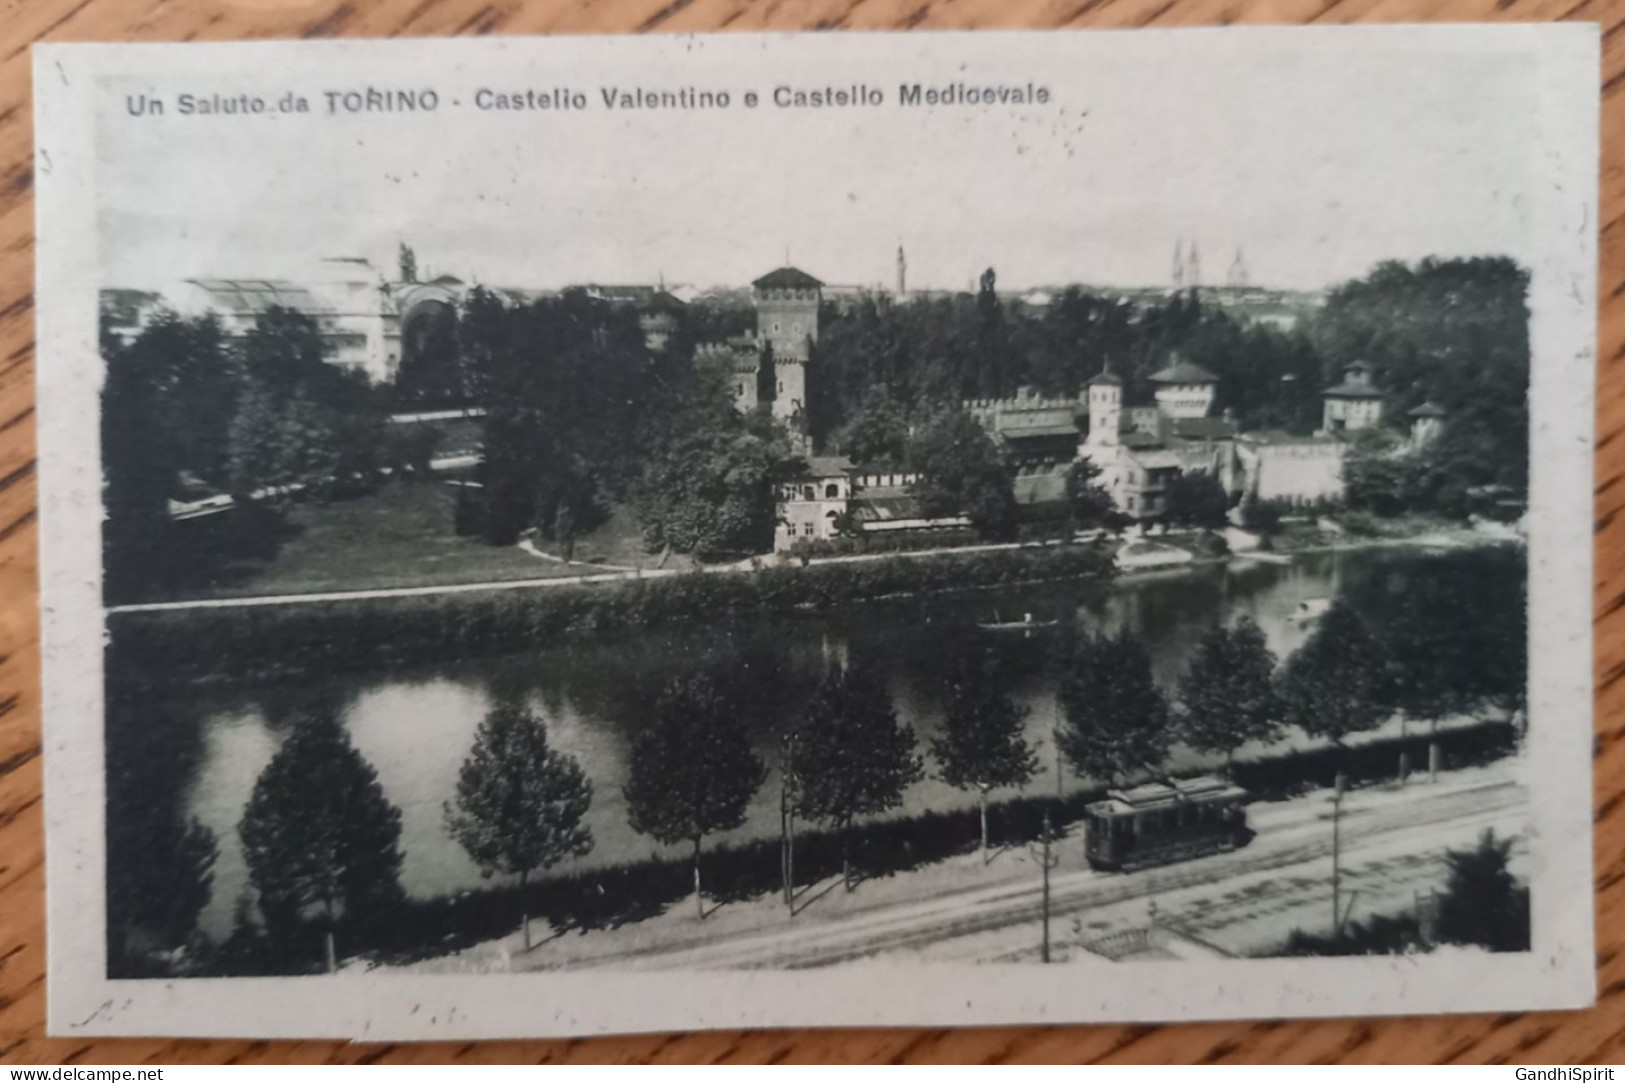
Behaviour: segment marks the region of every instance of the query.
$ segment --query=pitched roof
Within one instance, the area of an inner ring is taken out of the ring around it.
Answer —
[[[806,459],[806,474],[811,476],[824,477],[836,476],[847,473],[853,469],[851,460],[844,456],[811,456]]]
[[[883,522],[916,519],[922,517],[918,500],[910,494],[894,493],[888,490],[888,495],[876,495],[868,492],[853,502],[852,510],[856,519],[861,522]]]
[[[1182,384],[1201,383],[1218,383],[1218,378],[1206,369],[1176,356],[1170,365],[1150,376],[1150,380],[1155,383],[1178,383]]]
[[[1430,400],[1425,402],[1408,412],[1408,416],[1415,418],[1442,418],[1446,416],[1445,410]]]
[[[754,281],[751,285],[757,289],[819,289],[824,285],[821,281],[795,267],[785,266],[770,272]]]
[[[648,298],[647,309],[652,313],[664,312],[674,314],[681,314],[687,308],[683,301],[671,293],[663,289],[658,289]]]
[[[1085,382],[1085,386],[1106,385],[1121,385],[1122,381],[1118,376],[1110,371],[1109,367],[1104,367],[1102,371]]]

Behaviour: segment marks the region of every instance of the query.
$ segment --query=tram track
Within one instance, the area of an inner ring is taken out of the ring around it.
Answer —
[[[810,968],[855,961],[884,952],[920,951],[937,944],[1020,925],[1035,925],[1043,916],[1039,882],[1030,875],[1024,879],[939,893],[927,900],[891,903],[827,919],[814,913],[723,938],[694,935],[676,941],[601,954],[566,965],[671,969]],[[1242,850],[1125,874],[1075,870],[1052,877],[1051,920],[1205,886],[1218,890],[1239,878],[1325,862],[1331,854],[1329,799],[1323,794],[1277,807],[1259,806],[1258,838]],[[1457,834],[1513,820],[1526,803],[1524,789],[1508,776],[1481,784],[1431,792],[1420,783],[1414,800],[1390,800],[1378,807],[1363,808],[1351,797],[1342,814],[1342,846],[1351,859],[1363,849],[1402,842],[1421,854],[1439,849],[1427,836],[1444,827]],[[1076,832],[1060,845],[1080,846]]]

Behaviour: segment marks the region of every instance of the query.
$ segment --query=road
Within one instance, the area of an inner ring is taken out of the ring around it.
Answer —
[[[823,917],[816,902],[794,921],[785,920],[781,905],[772,924],[752,929],[672,928],[619,950],[597,952],[568,961],[538,959],[535,964],[674,969],[815,967],[895,953],[969,961],[1008,957],[1010,942],[1033,943],[1041,916],[1040,887],[1030,862],[1019,879],[954,891],[934,887],[927,896]],[[1101,917],[1145,914],[1147,901],[1179,899],[1181,909],[1200,909],[1209,925],[1224,923],[1226,907],[1250,907],[1273,886],[1288,885],[1325,899],[1331,854],[1330,800],[1324,792],[1291,801],[1253,806],[1258,837],[1243,850],[1130,874],[1106,874],[1080,868],[1052,876],[1052,919],[1057,930],[1105,925]],[[1445,848],[1464,845],[1486,827],[1504,835],[1524,833],[1527,797],[1510,760],[1394,791],[1355,791],[1346,799],[1340,826],[1345,869],[1352,883],[1367,864],[1392,879],[1397,863],[1406,896],[1416,878],[1403,871],[1424,862],[1438,878]],[[876,882],[857,889],[897,892],[891,882]],[[1058,845],[1080,849],[1076,836]],[[1294,926],[1274,930],[1281,937]]]

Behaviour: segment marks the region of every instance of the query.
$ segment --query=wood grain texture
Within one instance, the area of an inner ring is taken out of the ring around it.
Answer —
[[[1625,604],[1625,312],[1625,138],[1625,94],[1625,3],[1620,0],[950,0],[606,0],[180,0],[174,3],[103,0],[0,0],[0,590],[0,1063],[89,1063],[794,1062],[1625,1062]],[[1599,21],[1605,26],[1598,418],[1595,527],[1596,677],[1595,803],[1599,1005],[1589,1012],[1413,1019],[1005,1029],[727,1032],[569,1041],[386,1045],[280,1042],[46,1039],[43,1034],[45,949],[35,482],[32,127],[28,46],[38,40],[218,40],[298,37],[807,29],[1044,27],[1446,21]]]

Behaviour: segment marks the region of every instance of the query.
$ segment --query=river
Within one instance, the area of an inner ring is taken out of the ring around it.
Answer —
[[[1029,706],[1027,726],[1045,765],[1029,788],[1052,793],[1056,785],[1050,733],[1055,720],[1054,632],[988,632],[978,622],[1075,615],[1084,630],[1130,630],[1146,642],[1158,680],[1171,690],[1200,636],[1217,621],[1249,615],[1262,627],[1273,651],[1283,659],[1301,644],[1313,625],[1292,619],[1301,602],[1350,594],[1370,619],[1423,575],[1464,556],[1398,547],[1298,555],[1289,565],[1250,562],[1130,575],[1109,584],[1078,582],[869,603],[838,612],[687,627],[467,663],[352,673],[326,680],[224,686],[142,705],[142,715],[186,716],[191,752],[172,758],[141,756],[143,777],[120,790],[155,802],[174,802],[214,832],[219,846],[212,891],[200,925],[213,937],[229,933],[234,905],[249,883],[236,828],[254,783],[296,717],[310,709],[336,710],[402,816],[403,886],[416,897],[454,892],[487,882],[443,828],[443,811],[478,723],[498,696],[525,700],[546,719],[552,744],[578,759],[595,788],[589,823],[596,844],[581,866],[640,859],[663,848],[629,829],[622,793],[632,742],[645,724],[659,689],[675,675],[707,670],[749,706],[753,739],[767,764],[777,767],[780,735],[793,724],[831,660],[876,666],[888,684],[900,718],[915,728],[922,750],[941,722],[946,661],[967,645],[981,644],[999,656],[1012,696]],[[898,814],[972,804],[974,798],[933,778],[928,760],[927,778],[911,787]],[[755,798],[744,827],[718,841],[778,833],[779,789],[776,771]],[[1506,550],[1497,576],[1522,583],[1522,551]],[[1195,756],[1175,747],[1175,766],[1193,766]],[[1481,607],[1460,620],[1497,619]]]

